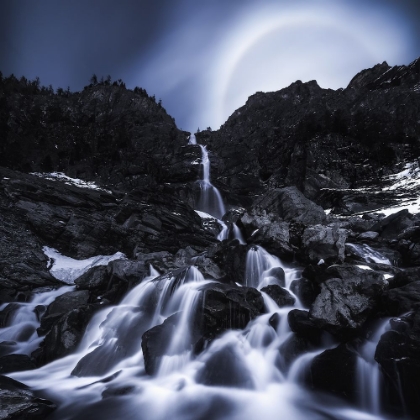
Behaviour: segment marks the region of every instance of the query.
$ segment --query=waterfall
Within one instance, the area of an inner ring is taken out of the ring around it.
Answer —
[[[241,243],[245,243],[245,242],[237,225],[232,222],[231,227],[221,220],[226,211],[222,197],[219,190],[211,183],[210,172],[210,161],[208,152],[206,146],[197,144],[196,137],[193,133],[191,133],[188,144],[193,145],[198,145],[201,150],[202,178],[198,182],[200,186],[200,196],[197,203],[196,210],[210,215],[217,219],[221,227],[221,230],[217,237],[218,240],[222,241],[229,238],[230,234]]]
[[[361,347],[357,363],[357,370],[358,386],[360,390],[360,402],[361,407],[375,414],[380,414],[381,400],[381,382],[382,376],[378,364],[374,358],[377,345],[382,335],[387,329],[389,322],[389,317],[380,323],[372,337]]]
[[[200,188],[200,196],[197,207],[197,210],[202,211],[211,215],[218,219],[222,218],[225,212],[223,200],[219,191],[216,187],[211,184],[210,177],[210,161],[206,147],[202,145],[199,145],[202,153],[202,178],[199,182]]]

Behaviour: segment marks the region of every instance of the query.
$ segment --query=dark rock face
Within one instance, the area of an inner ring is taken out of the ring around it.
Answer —
[[[73,292],[68,292],[56,298],[48,307],[44,315],[41,320],[41,324],[38,331],[40,335],[46,334],[51,328],[53,324],[57,321],[65,314],[77,308],[83,307],[87,305],[89,300],[89,291],[75,291]]]
[[[382,275],[369,270],[364,270],[354,266],[332,266],[326,271],[329,275],[338,277],[327,280],[321,284],[321,292],[317,297],[310,310],[310,316],[319,327],[323,328],[327,331],[342,337],[348,334],[355,334],[363,325],[377,306],[380,298],[383,293],[388,287],[388,282],[384,279]]]
[[[216,386],[231,387],[249,389],[255,388],[250,374],[236,353],[235,349],[229,345],[219,350],[214,351],[206,361],[204,367],[198,371],[196,379],[198,383],[210,386]]]
[[[203,337],[210,340],[217,336],[228,329],[242,329],[247,325],[250,320],[263,313],[264,309],[264,304],[262,296],[256,289],[245,287],[240,287],[222,284],[209,284],[203,288],[203,299],[202,312],[197,323],[200,327]]]
[[[314,389],[326,391],[344,398],[351,401],[356,402],[358,389],[355,387],[357,370],[357,353],[344,344],[340,344],[336,349],[326,350],[314,358],[310,367],[310,377],[307,384]]]
[[[415,281],[404,286],[389,290],[385,292],[382,298],[383,306],[386,310],[389,315],[396,316],[401,315],[411,310],[420,305],[420,281]]]
[[[12,354],[0,357],[0,374],[5,374],[13,372],[29,370],[35,369],[35,363],[27,355],[19,354]]]
[[[419,306],[417,305],[416,310],[399,319],[391,320],[391,330],[383,334],[376,349],[375,359],[380,365],[384,374],[386,382],[386,403],[389,410],[405,414],[405,411],[414,418],[420,417],[420,408],[419,404],[420,394],[420,317]]]
[[[306,225],[312,225],[322,223],[327,218],[322,208],[308,199],[295,187],[286,187],[288,188],[275,189],[268,192],[254,203],[254,209],[260,213],[264,211],[276,214],[282,219],[286,221],[292,221]]]
[[[55,410],[56,406],[51,402],[45,399],[39,398],[23,384],[5,376],[0,376],[0,413],[2,419],[31,420],[44,420],[49,414]]]
[[[379,196],[375,187],[370,194],[365,191],[350,191],[349,188],[356,189],[366,180],[377,179],[377,171],[384,171],[384,167],[397,162],[402,152],[409,161],[417,157],[419,129],[416,118],[420,110],[418,95],[414,88],[418,80],[419,60],[407,66],[398,66],[391,69],[388,65],[380,65],[359,73],[346,89],[334,91],[320,88],[315,81],[306,83],[296,82],[278,92],[266,93],[259,92],[249,98],[246,104],[231,115],[227,122],[216,132],[202,132],[197,135],[198,141],[207,145],[218,158],[213,172],[219,189],[228,191],[233,199],[246,206],[249,199],[270,189],[294,185],[310,199],[315,200],[326,208],[336,207],[349,214],[353,212],[380,208],[385,200],[389,200],[391,194]],[[384,83],[391,71],[393,83]]]
[[[288,314],[288,322],[290,327],[292,331],[303,336],[308,337],[314,340],[318,340],[322,332],[315,323],[309,316],[309,312],[296,309],[292,309]]]
[[[270,285],[261,289],[261,293],[262,292],[266,293],[269,297],[273,299],[279,307],[289,306],[293,306],[295,302],[295,298],[285,289],[277,285]]]
[[[74,309],[62,316],[52,327],[41,344],[41,347],[31,355],[35,358],[38,366],[43,365],[57,359],[65,356],[71,353],[76,349],[82,338],[86,327],[93,313],[93,309],[88,306],[83,306],[77,309]]]
[[[178,315],[176,314],[167,318],[163,323],[152,328],[143,334],[141,345],[143,352],[145,364],[145,370],[150,376],[156,373],[160,365],[161,357],[165,355],[172,339],[174,328],[178,320]]]
[[[320,260],[331,263],[332,262],[343,262],[345,257],[345,243],[347,236],[347,231],[336,226],[331,227],[327,226],[317,225],[305,228],[302,238],[303,251],[309,262],[317,264]]]

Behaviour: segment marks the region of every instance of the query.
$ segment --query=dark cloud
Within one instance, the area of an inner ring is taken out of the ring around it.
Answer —
[[[121,0],[87,0],[83,1],[55,0],[11,0],[0,2],[0,70],[6,75],[13,73],[18,76],[24,75],[29,78],[40,77],[43,84],[70,88],[76,91],[86,85],[93,73],[105,76],[109,74],[115,79],[122,78],[129,87],[142,86],[150,93],[163,100],[163,104],[183,129],[195,129],[221,123],[220,118],[227,118],[226,113],[216,118],[212,109],[220,107],[214,99],[223,69],[218,61],[223,60],[224,46],[228,44],[231,35],[241,24],[244,14],[256,12],[270,4],[278,8],[279,14],[292,8],[329,4],[346,7],[364,14],[370,10],[373,17],[377,11],[385,14],[406,34],[407,42],[397,64],[406,64],[420,54],[420,2],[416,0],[373,0],[369,2],[356,0],[293,0]],[[244,89],[244,95],[252,94],[253,85],[249,83],[249,91]],[[249,56],[243,63],[253,62]],[[280,79],[278,88],[283,87]],[[241,73],[243,79],[247,73]]]

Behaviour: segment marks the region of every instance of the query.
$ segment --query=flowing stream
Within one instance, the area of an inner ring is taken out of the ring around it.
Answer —
[[[242,330],[229,330],[218,337],[200,352],[194,348],[193,327],[195,316],[202,310],[203,292],[216,281],[206,279],[194,265],[162,276],[151,266],[149,276],[127,294],[119,305],[105,308],[96,313],[89,323],[77,351],[36,370],[12,373],[10,376],[42,392],[43,396],[55,402],[59,407],[49,418],[53,420],[99,419],[150,420],[213,420],[344,419],[348,420],[381,418],[378,397],[377,367],[373,359],[373,350],[386,323],[380,326],[377,333],[364,347],[360,359],[360,384],[366,391],[366,400],[360,402],[363,411],[335,398],[310,392],[301,385],[314,357],[326,349],[338,345],[326,338],[320,346],[291,360],[287,359],[287,343],[294,337],[287,320],[289,310],[296,308],[305,310],[290,289],[292,282],[300,278],[300,270],[286,265],[259,245],[249,248],[246,261],[245,285],[260,290],[267,286],[276,285],[285,288],[295,300],[294,306],[281,307],[262,290],[266,312],[254,319]],[[35,334],[40,322],[35,309],[49,304],[60,294],[73,289],[69,286],[56,290],[41,291],[27,304],[17,304],[5,328],[0,329],[0,340],[11,343],[9,353],[31,353],[42,340]],[[204,171],[201,210],[220,218],[225,211],[220,194],[211,184],[207,151],[202,145]],[[154,327],[164,329],[164,351],[153,355],[153,375],[147,375],[141,336]]]

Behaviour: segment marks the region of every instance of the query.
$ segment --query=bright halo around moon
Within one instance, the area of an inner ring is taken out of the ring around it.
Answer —
[[[215,84],[217,88],[213,92],[213,113],[218,125],[222,124],[234,110],[245,104],[248,97],[258,91],[275,91],[287,86],[297,80],[305,82],[316,79],[321,87],[335,89],[346,86],[353,76],[361,70],[386,60],[395,65],[403,60],[409,37],[405,34],[392,16],[372,10],[364,10],[357,13],[348,9],[331,7],[313,8],[306,7],[286,10],[274,8],[255,10],[243,17],[230,38],[225,41],[216,72],[217,76]]]

